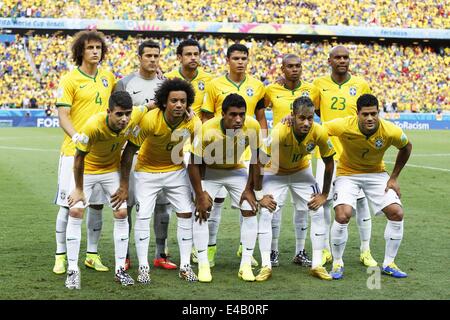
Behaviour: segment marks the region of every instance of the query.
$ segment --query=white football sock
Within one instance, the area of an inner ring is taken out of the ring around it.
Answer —
[[[148,253],[150,234],[150,222],[151,216],[147,217],[141,217],[137,215],[135,220],[134,229],[136,252],[139,262],[139,266],[148,266]]]
[[[115,269],[117,272],[120,268],[124,268],[129,239],[129,226],[127,218],[120,219],[114,218],[114,226],[113,235],[114,239],[115,259]]]
[[[166,241],[168,234],[168,229],[170,217],[171,205],[167,204],[162,205],[156,204],[154,212],[154,229],[156,245],[155,258],[161,258],[161,254],[165,254]]]
[[[242,255],[241,262],[241,268],[245,264],[251,264],[251,259],[255,245],[257,237],[258,225],[257,216],[251,216],[249,217],[243,217],[243,220],[241,230]]]
[[[279,208],[271,214],[273,215],[272,220],[272,235],[271,250],[274,251],[278,251],[278,242],[280,234],[281,228],[282,214],[282,210],[283,209]]]
[[[343,265],[343,259],[342,259],[348,237],[348,224],[341,224],[334,220],[331,230],[331,250],[333,257],[333,263]]]
[[[208,228],[208,222],[203,221],[201,225],[199,222],[201,220],[195,221],[194,219],[193,226],[193,242],[197,252],[198,264],[208,264],[207,248],[208,250],[208,237],[209,233]]]
[[[79,270],[78,265],[79,252],[80,248],[81,236],[81,227],[83,219],[73,217],[69,216],[68,219],[66,234],[67,257],[68,263],[68,270]]]
[[[385,267],[394,261],[396,256],[403,237],[403,221],[394,221],[388,220],[386,226],[384,236],[386,242],[385,251],[385,255],[383,265]]]
[[[324,217],[325,237],[325,248],[329,251],[331,251],[330,242],[330,231],[332,220],[331,216],[332,204],[332,200],[330,199],[325,202],[323,206],[324,212]]]
[[[308,211],[299,210],[295,209],[294,217],[293,220],[295,232],[296,240],[296,249],[295,254],[298,254],[299,252],[304,250],[306,237],[307,237],[308,221]]]
[[[180,253],[180,267],[184,267],[186,265],[190,265],[190,256],[192,248],[193,240],[192,218],[182,218],[178,217],[177,226],[177,236]]]
[[[312,244],[312,268],[321,266],[322,258],[322,251],[325,247],[325,241],[326,231],[324,223],[324,212],[323,208],[320,208],[316,211],[310,211],[311,228],[310,235],[311,240]]]
[[[66,232],[68,220],[69,213],[69,209],[61,206],[59,209],[56,220],[56,254],[59,254],[66,253]]]
[[[211,246],[216,245],[218,231],[221,219],[221,215],[222,209],[224,205],[224,202],[218,203],[214,202],[213,205],[210,215],[208,219],[209,238],[208,245]]]
[[[357,200],[356,213],[356,219],[360,236],[361,245],[360,246],[360,251],[363,252],[370,249],[371,231],[372,227],[372,223],[370,211],[368,204],[367,198],[366,197]]]
[[[99,210],[88,207],[86,217],[87,241],[87,253],[98,253],[98,245],[101,234],[102,226],[103,222],[102,215],[102,210]]]
[[[267,209],[263,208],[261,211],[258,224],[258,233],[259,247],[261,255],[261,266],[267,266],[271,268],[271,264],[270,257],[271,249],[272,229],[272,225],[271,221],[272,219],[272,215]]]

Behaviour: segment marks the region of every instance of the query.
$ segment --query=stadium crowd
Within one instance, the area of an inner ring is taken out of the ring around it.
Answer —
[[[369,82],[375,95],[380,97],[388,111],[401,111],[424,112],[450,110],[450,103],[448,91],[450,56],[450,47],[437,52],[428,47],[413,46],[347,43],[352,61],[350,65],[352,74],[363,76]],[[0,107],[30,107],[30,101],[37,101],[38,106],[43,107],[54,104],[54,94],[61,75],[73,68],[67,48],[72,36],[36,35],[25,38],[17,36],[14,43],[0,43],[0,87]],[[333,42],[296,42],[257,40],[253,39],[240,41],[250,48],[250,73],[258,77],[266,85],[276,80],[280,75],[280,68],[282,56],[287,53],[295,53],[302,57],[303,79],[311,82],[317,77],[328,74],[327,54],[332,46],[338,44]],[[130,36],[126,39],[107,36],[109,51],[105,64],[119,79],[137,69],[138,63],[136,55],[138,45],[144,39]],[[210,36],[198,39],[203,49],[201,62],[205,70],[215,75],[223,74],[226,70],[226,48],[232,44],[234,40],[223,38],[215,38]],[[178,65],[175,49],[182,38],[161,38],[156,40],[161,44],[161,68],[164,72],[169,71]],[[29,61],[31,57],[35,66],[34,71]]]
[[[173,20],[202,21],[240,22],[312,24],[397,27],[414,28],[432,28],[445,29],[450,27],[449,12],[449,1],[427,0],[361,0],[357,1],[349,0],[335,1],[305,0],[240,0],[222,1],[218,0],[196,1],[187,1],[165,0],[161,1],[143,0],[138,2],[113,0],[88,0],[45,2],[41,0],[5,0],[0,3],[0,16],[19,17],[54,18],[64,17],[73,18],[118,19],[133,20]]]

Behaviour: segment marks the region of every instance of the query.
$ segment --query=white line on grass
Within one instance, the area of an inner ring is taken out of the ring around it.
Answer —
[[[445,153],[437,154],[439,153],[433,154],[416,154],[412,153],[411,156],[412,157],[445,157],[450,156],[450,153]],[[398,155],[394,154],[390,154],[385,156],[389,157],[395,157]]]
[[[406,166],[411,167],[426,169],[433,170],[448,172],[450,172],[450,169],[440,168],[433,167],[427,166],[423,166],[410,164],[406,164]],[[384,161],[387,163],[393,164],[396,162],[388,161]]]
[[[0,149],[16,150],[23,151],[37,151],[46,152],[50,151],[53,152],[57,152],[61,150],[57,149],[50,149],[32,148],[18,147],[0,146]]]

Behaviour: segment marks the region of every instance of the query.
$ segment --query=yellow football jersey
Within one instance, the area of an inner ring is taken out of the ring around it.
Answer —
[[[190,81],[184,78],[180,71],[179,67],[165,74],[165,77],[170,79],[175,78],[179,78],[190,82],[194,89],[195,93],[195,98],[194,102],[191,107],[195,113],[199,118],[201,115],[201,107],[203,103],[204,97],[208,83],[213,79],[212,75],[206,72],[200,68],[197,68],[197,75]]]
[[[88,153],[85,158],[85,174],[101,174],[119,171],[120,167],[120,161],[122,148],[126,141],[140,132],[139,124],[144,115],[148,112],[145,106],[133,107],[130,121],[126,128],[119,132],[113,131],[108,125],[108,116],[107,112],[101,112],[92,116],[80,131],[81,137],[75,146],[79,150]]]
[[[333,156],[335,152],[327,134],[320,124],[314,122],[308,134],[302,139],[294,133],[293,127],[288,126],[279,122],[271,132],[269,143],[265,147],[266,153],[271,157],[269,163],[266,165],[266,169],[279,175],[293,174],[310,166],[310,155],[314,150],[316,145],[320,151],[321,158]]]
[[[264,98],[265,92],[265,88],[262,82],[251,76],[247,75],[243,81],[238,85],[228,79],[228,74],[214,79],[208,85],[201,110],[205,112],[212,113],[216,116],[221,117],[222,115],[222,104],[224,100],[229,94],[234,93],[241,95],[245,99],[247,106],[246,115],[253,117],[255,114],[255,110],[258,102]]]
[[[165,120],[164,112],[158,108],[152,110],[145,115],[141,121],[140,126],[140,133],[137,137],[133,137],[129,140],[134,144],[141,147],[138,154],[138,158],[135,171],[140,172],[167,172],[179,170],[183,168],[183,146],[193,139],[195,132],[201,129],[201,120],[196,116],[189,120],[184,119],[180,123],[173,127]]]
[[[385,171],[385,166],[383,161],[383,157],[386,150],[392,145],[400,149],[404,147],[408,144],[408,138],[403,132],[401,128],[390,122],[379,118],[379,127],[376,132],[367,138],[360,130],[358,126],[358,116],[349,116],[344,118],[338,119],[323,123],[323,127],[327,130],[328,135],[337,137],[343,146],[343,151],[339,159],[337,167],[337,176],[370,173],[377,173]]]
[[[64,76],[61,80],[57,93],[56,107],[70,107],[70,117],[74,128],[78,133],[91,116],[107,109],[108,105],[108,101],[115,84],[115,77],[110,71],[98,69],[95,77],[88,76],[78,68],[76,68]],[[75,155],[75,145],[69,136],[65,134],[64,141],[61,148],[62,155],[71,156]]]
[[[371,93],[369,85],[363,78],[351,75],[348,81],[340,85],[338,84],[328,75],[315,79],[313,83],[319,90],[320,98],[319,106],[315,107],[320,111],[321,122],[329,121],[334,119],[341,118],[348,116],[353,116],[357,114],[356,100],[363,94]],[[335,160],[338,160],[342,152],[342,147],[338,139],[334,137],[330,137],[336,152]]]
[[[297,98],[302,96],[306,96],[310,98],[313,102],[315,106],[319,106],[320,99],[320,95],[318,90],[315,86],[310,83],[306,82],[300,82],[299,86],[292,90],[286,88],[276,83],[270,85],[266,87],[266,91],[265,95],[266,105],[270,102],[272,107],[273,117],[273,128],[285,117],[291,113],[293,101]]]
[[[251,117],[246,116],[243,128],[235,133],[232,129],[227,133],[223,126],[222,117],[215,117],[202,124],[201,141],[196,141],[193,151],[197,157],[203,157],[203,161],[208,167],[216,169],[232,169],[245,168],[242,156],[246,148],[257,150],[262,146],[261,129],[258,121]]]

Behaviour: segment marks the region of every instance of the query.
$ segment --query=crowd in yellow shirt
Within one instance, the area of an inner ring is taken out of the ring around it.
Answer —
[[[450,64],[450,47],[444,48],[439,52],[435,52],[432,48],[417,46],[345,43],[350,52],[350,72],[365,79],[382,104],[397,104],[398,111],[425,111],[450,110],[450,103],[448,91],[449,75],[447,71]],[[54,105],[57,86],[61,77],[74,67],[69,51],[69,45],[72,41],[72,36],[52,35],[36,35],[27,37],[28,49],[36,67],[34,72],[29,63],[24,49],[25,39],[17,34],[15,42],[10,44],[0,43],[0,106],[11,106],[22,107],[24,100],[34,97],[40,106]],[[267,85],[274,82],[281,74],[281,60],[284,54],[293,53],[301,56],[303,70],[302,81],[312,82],[318,77],[329,74],[330,70],[327,62],[328,54],[335,42],[300,42],[274,41],[252,39],[239,41],[250,49],[248,72]],[[106,36],[109,52],[101,67],[111,70],[118,79],[138,69],[137,46],[144,39],[130,36],[125,38]],[[223,75],[227,71],[226,50],[235,40],[209,36],[198,39],[202,47],[201,62],[203,69],[215,76]],[[153,39],[161,44],[161,57],[160,64],[163,72],[168,72],[179,67],[176,55],[176,47],[182,39],[176,38]]]
[[[287,23],[362,26],[372,26],[418,28],[431,28],[446,29],[450,28],[449,9],[449,1],[429,0],[414,1],[402,0],[351,0],[331,1],[309,0],[228,0],[184,1],[164,0],[160,1],[142,0],[138,2],[113,0],[95,0],[57,1],[51,2],[40,0],[19,1],[15,0],[4,0],[0,6],[0,15],[6,17],[78,18],[93,19],[109,19],[142,20],[152,21],[157,20],[180,20],[180,16],[187,21],[250,22],[286,24]]]

